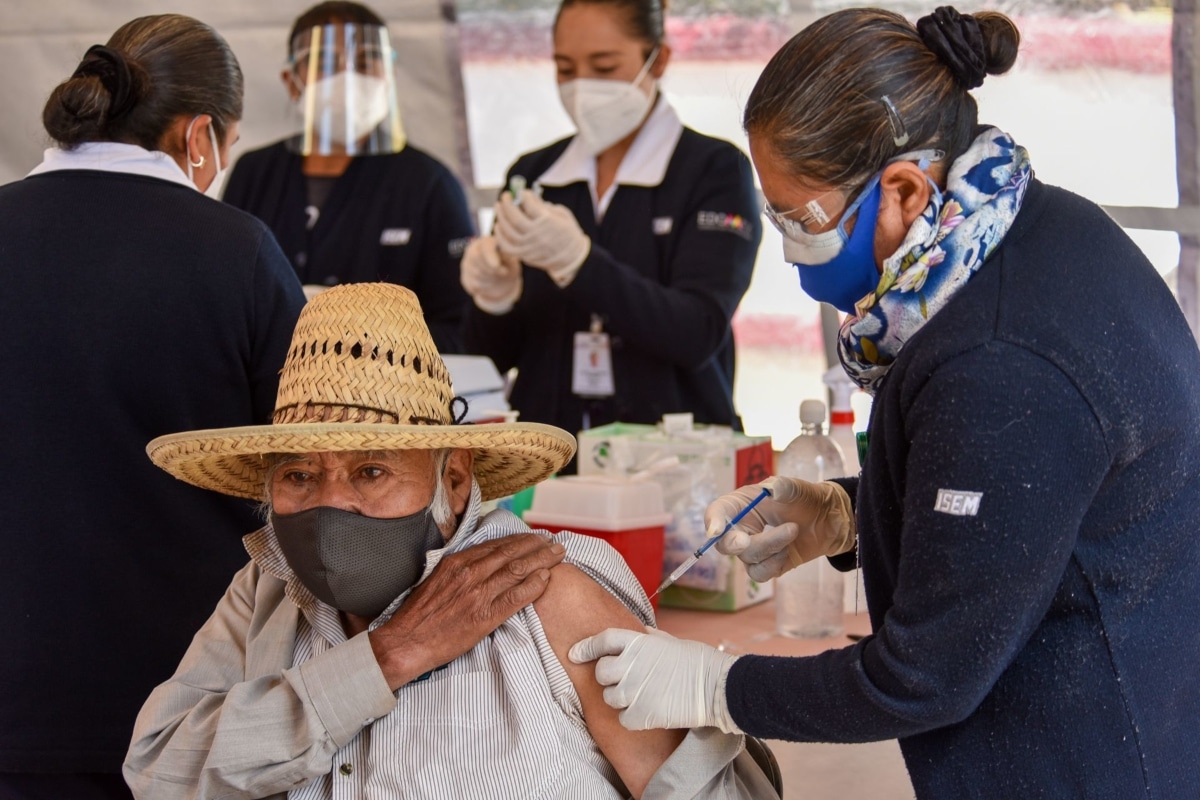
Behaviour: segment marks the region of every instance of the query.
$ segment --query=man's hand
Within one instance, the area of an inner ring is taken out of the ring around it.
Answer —
[[[537,534],[519,534],[484,543],[444,557],[427,579],[417,586],[391,619],[369,634],[372,647],[385,678],[393,691],[432,669],[448,663],[472,648],[512,615],[541,596],[549,582],[551,568],[563,560],[566,548]]]
[[[595,674],[597,682],[605,686],[604,699],[609,706],[621,710],[618,721],[629,730],[670,729],[715,726],[728,733],[741,732],[728,713],[725,698],[725,681],[730,668],[737,657],[719,651],[703,643],[677,639],[661,631],[648,628],[646,634],[618,628],[609,628],[601,633],[577,642],[568,653],[574,664],[597,660]]]
[[[771,496],[763,500],[716,544],[716,549],[723,554],[736,556],[746,564],[749,576],[756,581],[766,581],[817,557],[837,555],[852,550],[856,543],[856,523],[849,496],[839,485],[831,482],[814,483],[776,475],[760,484],[742,487],[715,500],[706,511],[707,534],[710,538],[719,535],[729,521],[747,506],[765,487],[771,491]]]

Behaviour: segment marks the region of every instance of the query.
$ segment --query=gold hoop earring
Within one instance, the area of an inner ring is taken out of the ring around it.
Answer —
[[[205,163],[205,157],[201,154],[197,162],[189,162],[192,167],[197,169],[203,167]]]

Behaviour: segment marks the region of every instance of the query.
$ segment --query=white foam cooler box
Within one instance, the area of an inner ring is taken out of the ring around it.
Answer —
[[[567,476],[539,484],[535,489],[531,507],[524,513],[524,520],[531,528],[556,532],[567,530],[605,540],[620,553],[648,595],[652,595],[662,581],[665,527],[672,515],[665,513],[661,486],[651,481],[639,481],[601,476]]]

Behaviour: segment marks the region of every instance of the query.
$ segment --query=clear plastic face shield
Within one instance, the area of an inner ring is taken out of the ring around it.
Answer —
[[[295,145],[302,155],[371,155],[400,152],[406,143],[397,97],[395,59],[387,29],[379,26],[348,23],[331,23],[297,34],[292,43],[292,55],[285,78],[296,109],[302,120],[302,132]]]

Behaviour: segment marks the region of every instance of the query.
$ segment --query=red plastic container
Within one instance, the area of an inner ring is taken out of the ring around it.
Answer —
[[[524,520],[533,528],[556,533],[566,530],[603,539],[620,553],[647,594],[652,596],[662,581],[665,527],[671,516],[663,512],[661,488],[657,483],[607,478],[571,476],[540,484],[535,490],[531,508],[524,515]],[[657,597],[651,602],[657,610]]]

